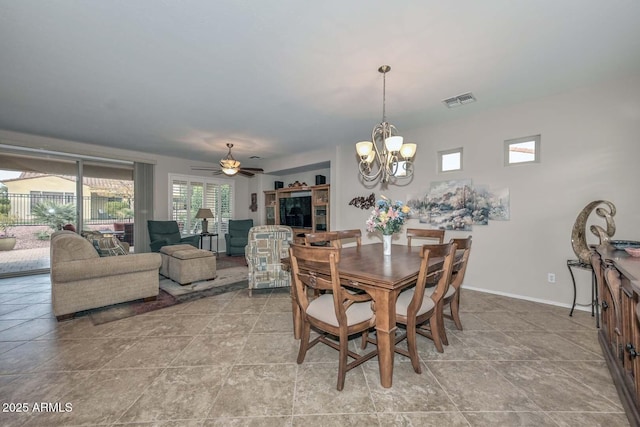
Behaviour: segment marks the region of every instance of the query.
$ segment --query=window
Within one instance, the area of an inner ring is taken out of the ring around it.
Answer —
[[[213,233],[224,234],[228,231],[228,222],[233,216],[233,184],[226,181],[196,177],[169,175],[170,187],[170,218],[178,222],[181,233],[186,234],[193,234],[201,232],[201,220],[194,218],[200,208],[210,208],[214,216],[209,222],[208,230]]]
[[[461,148],[454,149],[443,151],[438,152],[438,172],[458,171],[462,170],[462,157],[463,149]]]
[[[515,164],[540,162],[540,142],[541,138],[540,135],[533,136],[508,140],[504,142],[505,151],[504,157],[506,166]]]

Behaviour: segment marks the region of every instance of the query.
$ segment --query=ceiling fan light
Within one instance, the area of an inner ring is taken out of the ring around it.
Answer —
[[[234,159],[224,159],[220,161],[220,164],[221,168],[226,169],[238,169],[240,166],[240,162]]]
[[[231,176],[235,175],[238,171],[240,169],[236,168],[228,168],[224,167],[223,166],[222,171],[225,175]]]

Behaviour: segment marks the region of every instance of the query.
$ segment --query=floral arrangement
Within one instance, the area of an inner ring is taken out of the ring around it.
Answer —
[[[401,201],[396,201],[392,204],[390,200],[384,196],[381,196],[381,200],[378,200],[375,207],[366,223],[367,231],[372,232],[376,230],[381,231],[385,235],[391,235],[396,232],[399,232],[410,212],[410,208]]]

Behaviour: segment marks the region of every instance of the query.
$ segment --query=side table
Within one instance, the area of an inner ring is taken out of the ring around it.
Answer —
[[[571,276],[573,287],[573,304],[569,316],[572,316],[576,305],[583,306],[591,305],[591,315],[596,317],[596,327],[600,329],[599,320],[598,290],[592,265],[589,263],[585,263],[579,260],[571,259],[566,262]],[[591,271],[592,282],[591,293],[591,304],[576,304],[576,294],[577,293],[575,279],[572,268],[578,268]]]
[[[203,238],[205,237],[209,237],[209,251],[214,252],[216,256],[217,257],[219,252],[218,251],[218,238],[219,234],[217,233],[211,233],[208,232],[204,233],[200,233],[200,248],[204,250],[203,243]],[[214,239],[215,238],[216,247],[215,251],[213,251],[212,247]]]

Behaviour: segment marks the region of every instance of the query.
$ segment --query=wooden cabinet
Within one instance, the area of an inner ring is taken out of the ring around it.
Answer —
[[[275,190],[271,191],[264,191],[265,201],[265,225],[275,225],[279,224],[278,217],[277,195]]]
[[[596,248],[602,259],[602,276],[598,282],[602,311],[602,327],[597,334],[606,361],[631,425],[640,425],[640,309],[638,305],[640,292],[640,260],[631,257],[623,251],[616,251],[610,245],[606,244]],[[597,278],[599,272],[594,270]]]
[[[299,234],[322,231],[330,231],[330,185],[325,185],[298,187],[292,187],[276,190],[264,191],[265,201],[265,225],[278,225],[282,224],[291,226],[296,234]],[[303,212],[295,215],[288,209],[284,209],[285,214],[281,214],[281,199],[305,198],[306,196],[308,205],[303,207]],[[287,214],[287,218],[280,217]]]
[[[315,186],[312,191],[312,204],[313,226],[313,230],[317,232],[320,231],[330,231],[329,212],[329,185],[323,185],[321,186]]]

